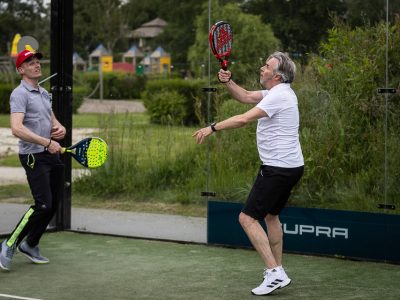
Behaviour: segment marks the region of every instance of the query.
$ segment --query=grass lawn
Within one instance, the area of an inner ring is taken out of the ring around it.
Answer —
[[[100,122],[107,114],[84,113],[86,114],[73,114],[73,128],[97,128]],[[149,118],[147,114],[143,113],[130,113],[129,115],[130,119],[135,121],[135,123],[140,124],[140,123],[145,124],[149,123]],[[10,128],[10,118],[9,114],[0,114],[0,127]],[[116,118],[116,121],[119,123],[123,122],[126,118],[126,114],[121,113],[119,114],[113,114],[113,118]]]
[[[10,126],[10,118],[9,114],[0,114],[0,127],[9,128]]]
[[[72,193],[72,206],[76,207],[106,209],[111,209],[125,211],[167,214],[200,217],[206,217],[207,213],[207,208],[206,204],[197,204],[191,203],[187,204],[175,203],[168,203],[152,201],[134,201],[126,197],[118,197],[105,199]],[[13,185],[0,186],[0,203],[16,203],[31,204],[33,200],[32,199],[31,193],[27,184],[15,184]]]
[[[206,217],[206,204],[193,204],[165,203],[158,201],[133,201],[127,196],[108,197],[107,199],[84,195],[74,192],[72,196],[72,205],[77,207],[98,208],[108,208],[126,211],[145,212],[163,213]],[[148,124],[149,120],[147,115],[143,113],[130,113],[128,117],[126,114],[98,115],[100,114],[77,114],[73,116],[73,120],[74,128],[91,128],[98,127],[100,123],[112,119],[112,125],[119,127],[132,127],[132,124],[137,125],[141,128],[137,130],[138,140],[134,142],[137,146],[144,147],[142,153],[152,153],[152,156],[160,154],[159,142],[154,145],[150,144],[152,148],[149,148],[148,144],[144,145],[143,132],[142,124]],[[27,185],[20,185],[2,186],[0,190],[0,201],[4,202],[31,203],[32,199],[29,189]],[[172,134],[170,129],[161,126],[153,125],[148,131],[146,128],[147,139],[160,140]],[[193,130],[189,128],[184,129],[180,128],[175,131],[174,142],[167,152],[170,153],[179,153],[180,144],[176,142],[187,137]],[[0,166],[15,167],[21,167],[17,153],[6,157],[0,157]],[[9,127],[9,115],[3,115],[0,115],[0,127]],[[73,158],[72,160],[72,168],[83,168]]]

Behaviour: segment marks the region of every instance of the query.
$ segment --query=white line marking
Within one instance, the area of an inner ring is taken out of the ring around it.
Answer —
[[[29,300],[40,300],[42,299],[33,298],[23,297],[12,295],[4,294],[0,294],[0,297],[2,297],[14,299]]]

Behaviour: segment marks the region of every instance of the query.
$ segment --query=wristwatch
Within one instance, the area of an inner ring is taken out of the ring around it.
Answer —
[[[217,130],[215,127],[217,123],[215,122],[210,125],[210,126],[213,132],[216,132]]]

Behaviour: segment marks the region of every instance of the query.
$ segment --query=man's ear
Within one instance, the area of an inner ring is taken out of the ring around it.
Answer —
[[[17,72],[21,75],[24,74],[24,69],[20,66],[21,67],[17,68]]]

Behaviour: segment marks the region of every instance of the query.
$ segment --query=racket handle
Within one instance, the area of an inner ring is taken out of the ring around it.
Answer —
[[[231,80],[232,76],[232,72],[231,75],[227,81],[221,81],[218,75],[217,74],[217,78],[219,82],[225,84],[223,83],[227,83]],[[226,69],[223,68],[224,71],[227,71],[227,67]],[[221,61],[221,65],[222,67],[222,63]]]
[[[64,146],[63,149],[62,147],[60,153],[62,154],[68,151],[67,150]]]
[[[225,72],[228,68],[228,61],[226,60],[222,60],[221,63],[221,67]]]

